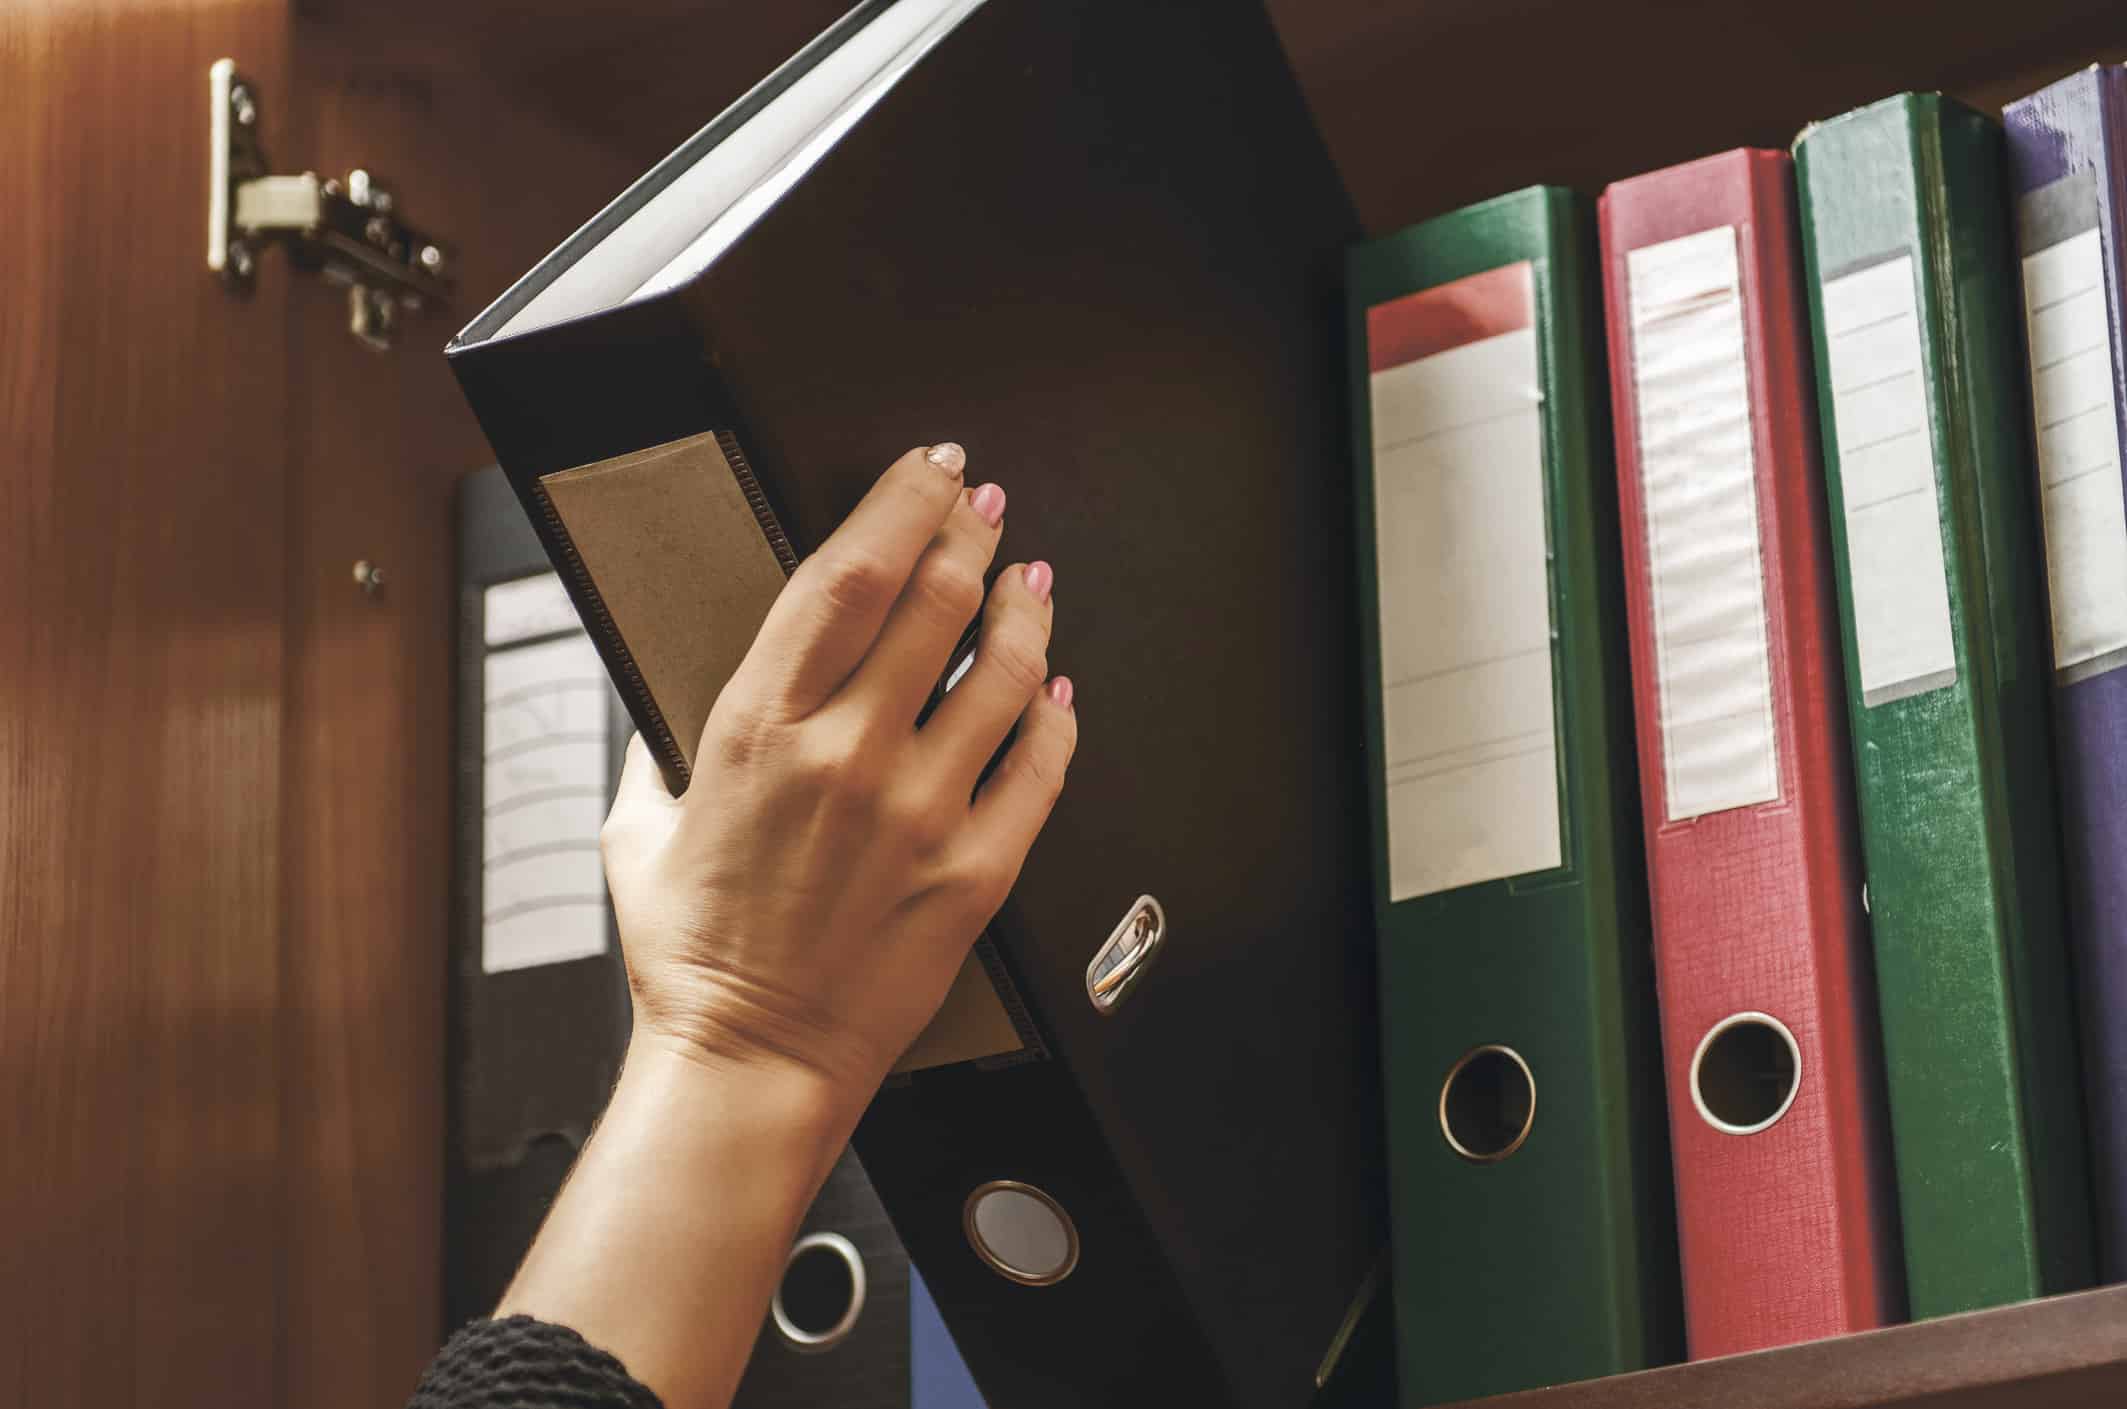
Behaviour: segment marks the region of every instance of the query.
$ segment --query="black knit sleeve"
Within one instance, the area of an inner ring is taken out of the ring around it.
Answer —
[[[658,1396],[632,1378],[617,1358],[588,1344],[576,1331],[522,1315],[470,1323],[452,1336],[426,1370],[410,1401],[409,1409],[664,1409]]]

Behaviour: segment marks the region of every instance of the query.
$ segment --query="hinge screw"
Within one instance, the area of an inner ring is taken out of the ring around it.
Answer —
[[[233,116],[240,126],[249,127],[256,123],[257,111],[255,100],[248,86],[243,84],[235,84],[230,91],[229,100]]]
[[[233,277],[239,280],[250,280],[255,270],[255,256],[248,242],[241,240],[231,240],[226,251],[226,268]]]

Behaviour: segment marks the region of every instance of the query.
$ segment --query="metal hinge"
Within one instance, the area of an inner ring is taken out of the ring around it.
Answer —
[[[348,289],[350,331],[371,348],[387,348],[401,314],[425,311],[448,301],[452,255],[444,244],[405,224],[397,215],[395,198],[364,170],[352,170],[345,181],[319,179],[315,174],[271,176],[258,136],[258,89],[225,57],[210,67],[210,179],[207,265],[235,291],[249,290],[264,247],[283,244],[295,266],[316,271]]]

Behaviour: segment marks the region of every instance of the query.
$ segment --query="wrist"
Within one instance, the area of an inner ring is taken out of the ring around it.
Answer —
[[[764,1166],[805,1176],[803,1207],[809,1200],[846,1143],[871,1093],[853,1096],[847,1084],[805,1064],[766,1054],[744,1056],[706,1050],[689,1040],[639,1025],[630,1042],[606,1119],[619,1115],[645,1128],[666,1128],[683,1135],[706,1126],[743,1138],[762,1154]]]
[[[708,1059],[699,1051],[644,1030],[632,1041],[613,1097],[495,1314],[521,1313],[572,1327],[592,1343],[618,1356],[634,1376],[674,1406],[727,1403],[802,1219],[861,1113],[819,1076],[793,1064]]]

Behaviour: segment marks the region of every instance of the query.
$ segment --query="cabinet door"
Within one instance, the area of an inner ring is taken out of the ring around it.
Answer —
[[[279,0],[116,0],[96,6],[28,0],[0,14],[0,270],[0,789],[0,1403],[54,1407],[272,1403],[280,1206],[283,701],[288,270],[273,262],[250,301],[233,300],[204,269],[207,66],[235,51],[270,91],[284,86],[287,18]]]
[[[413,49],[359,6],[292,22],[289,131],[273,147],[323,174],[363,167],[395,195],[408,220],[454,245],[457,296],[449,310],[401,322],[396,347],[381,355],[347,334],[344,291],[311,279],[286,290],[288,404],[285,763],[281,864],[286,898],[281,956],[284,1208],[278,1403],[319,1409],[400,1403],[444,1332],[441,1286],[445,1112],[444,1001],[451,913],[456,481],[491,458],[440,353],[452,332],[630,181],[639,164],[589,144],[445,55]],[[365,593],[351,571],[362,560],[383,572],[382,587]]]
[[[434,64],[361,8],[296,20],[284,0],[28,0],[0,14],[0,269],[0,856],[0,1404],[372,1406],[400,1402],[441,1337],[442,1002],[448,910],[453,481],[488,456],[439,355],[449,332],[625,184],[640,163],[594,146],[482,85],[473,64]],[[234,299],[204,269],[207,68],[226,54],[258,81],[265,146],[278,171],[377,171],[413,218],[463,250],[456,306],[406,323],[392,352],[373,353],[346,334],[344,294],[266,252],[251,296]],[[350,574],[357,558],[384,569],[384,589],[365,594]]]

